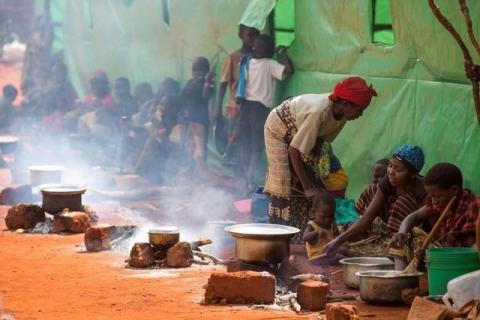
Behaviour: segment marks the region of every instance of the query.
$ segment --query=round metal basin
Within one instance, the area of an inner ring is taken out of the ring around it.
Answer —
[[[402,271],[394,271],[374,270],[372,271],[361,271],[356,273],[360,280],[360,295],[361,299],[367,302],[375,304],[393,304],[402,302],[401,293],[404,288],[414,288],[419,286],[419,277],[422,273],[418,272],[409,274],[403,274]]]
[[[293,227],[273,224],[255,223],[253,224],[240,224],[227,227],[224,229],[231,233],[236,239],[236,247],[235,254],[237,259],[251,263],[264,263],[273,264],[280,263],[284,258],[289,256],[289,247],[291,238],[301,230]]]
[[[339,261],[343,266],[343,279],[345,284],[349,287],[355,289],[359,289],[359,277],[355,274],[360,271],[379,270],[394,270],[394,262],[387,258],[381,257],[354,257],[352,258],[346,258]]]

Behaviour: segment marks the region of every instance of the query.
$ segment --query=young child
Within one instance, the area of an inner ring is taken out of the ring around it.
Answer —
[[[287,53],[286,48],[280,48],[279,52],[282,58],[282,64],[273,59],[275,48],[273,39],[270,36],[262,34],[255,38],[253,50],[254,52],[253,56],[246,56],[241,59],[239,82],[236,95],[237,100],[240,104],[240,111],[237,130],[234,134],[234,139],[239,136],[241,144],[241,164],[249,189],[254,189],[252,179],[264,147],[264,125],[269,112],[273,106],[276,81],[283,80],[289,75],[293,73],[293,67]]]
[[[387,169],[389,164],[389,160],[387,159],[381,159],[377,161],[376,161],[372,169],[372,182],[373,184],[377,184],[387,173]]]
[[[437,243],[443,247],[470,247],[475,243],[476,237],[475,231],[476,223],[480,213],[480,198],[472,191],[463,187],[463,178],[460,169],[455,165],[448,163],[438,163],[431,168],[424,177],[424,183],[427,194],[426,205],[406,217],[401,224],[398,233],[392,236],[390,253],[395,259],[395,268],[402,271],[413,257],[413,250],[417,249],[417,258],[421,261],[425,253],[417,248],[427,234],[422,230],[414,226],[421,226],[425,231],[431,229],[453,196],[457,197],[451,209],[450,213],[440,226],[440,230],[435,237]]]
[[[187,83],[182,93],[182,97],[184,101],[184,112],[188,127],[188,132],[189,146],[193,155],[193,159],[197,162],[206,160],[207,130],[209,126],[209,102],[214,86],[214,73],[210,71],[209,61],[204,57],[200,57],[194,60],[192,68],[192,77]]]
[[[137,161],[134,172],[144,177],[153,183],[161,183],[167,178],[175,175],[175,170],[170,167],[171,163],[170,158],[175,151],[175,145],[170,141],[169,136],[172,129],[175,125],[177,120],[177,114],[181,104],[179,96],[166,95],[158,101],[147,128],[149,132],[149,136]]]
[[[309,259],[313,259],[323,254],[324,246],[338,234],[338,229],[335,222],[335,214],[336,204],[334,198],[326,193],[322,193],[316,197],[313,204],[312,209],[313,220],[309,221],[303,235],[302,239],[305,243],[307,254]]]
[[[223,101],[228,87],[229,97],[226,106],[226,119],[230,122],[228,128],[224,133],[226,141],[228,137],[233,131],[236,126],[240,106],[236,103],[236,94],[238,82],[240,60],[244,55],[253,53],[253,47],[255,38],[260,34],[257,29],[240,24],[238,32],[238,37],[241,39],[242,47],[230,53],[225,59],[220,80],[220,84],[218,97],[216,105],[214,117],[218,125],[222,118],[222,113]],[[224,155],[228,158],[230,154]]]

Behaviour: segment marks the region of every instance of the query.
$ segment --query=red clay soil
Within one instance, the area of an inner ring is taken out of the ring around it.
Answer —
[[[205,306],[200,303],[204,293],[202,286],[206,283],[211,272],[222,268],[196,266],[188,269],[154,269],[138,270],[126,269],[124,261],[128,253],[118,252],[82,253],[78,245],[83,244],[83,234],[70,236],[58,235],[18,234],[4,229],[0,234],[0,310],[4,313],[13,314],[16,319],[80,319],[84,320],[97,319],[288,319],[292,318],[321,319],[318,312],[298,315],[293,312],[285,312],[266,310],[255,310],[245,306]],[[406,319],[408,312],[407,307],[384,307],[372,306],[359,302],[354,302],[358,307],[361,318],[371,319],[374,314],[374,319]],[[5,228],[3,222],[7,207],[0,207],[1,229]],[[333,279],[335,283],[341,282],[341,275],[337,272]]]

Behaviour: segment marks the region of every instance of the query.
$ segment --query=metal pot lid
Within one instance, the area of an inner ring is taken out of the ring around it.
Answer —
[[[41,189],[42,194],[47,195],[77,195],[85,193],[86,189],[86,188],[80,186],[72,185],[56,184],[58,185],[50,186]]]
[[[226,227],[225,230],[231,233],[234,237],[253,238],[290,238],[301,231],[297,228],[289,226],[275,224],[261,223],[252,223],[250,224],[238,224],[231,226]]]
[[[55,171],[63,171],[64,169],[64,167],[63,166],[51,165],[36,165],[34,166],[30,166],[27,168],[31,171],[52,172]]]
[[[345,258],[340,260],[339,263],[346,265],[371,266],[386,265],[394,265],[394,262],[387,258],[381,257],[353,257],[351,258]]]
[[[150,234],[175,234],[179,233],[179,228],[178,228],[174,226],[161,226],[154,229],[151,229],[147,232]]]
[[[13,143],[18,142],[19,140],[19,138],[15,136],[7,135],[0,135],[0,144]]]
[[[423,274],[422,272],[407,273],[403,273],[403,271],[387,270],[370,270],[368,271],[360,271],[355,273],[355,275],[362,278],[362,277],[367,278],[382,278],[389,279],[396,278],[417,277]]]

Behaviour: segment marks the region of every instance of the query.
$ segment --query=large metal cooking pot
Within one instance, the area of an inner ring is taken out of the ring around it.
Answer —
[[[251,224],[238,224],[224,228],[236,238],[236,245],[235,254],[237,259],[251,263],[266,263],[273,264],[280,263],[285,257],[289,256],[289,246],[291,238],[301,230],[293,227],[274,224],[255,223]]]
[[[166,250],[174,245],[179,242],[179,228],[172,226],[164,226],[153,229],[148,231],[149,237],[149,242],[154,246],[160,249]]]
[[[63,209],[67,208],[71,211],[82,211],[82,194],[84,194],[86,190],[85,188],[79,186],[69,185],[63,185],[59,184],[61,185],[49,186],[41,189],[42,197],[42,208],[47,212],[53,214],[63,211]]]
[[[359,289],[359,277],[355,274],[360,271],[381,270],[394,270],[394,262],[387,258],[379,257],[354,257],[352,258],[346,258],[339,261],[343,266],[343,279],[345,284],[349,287],[355,289]]]
[[[62,166],[44,165],[38,166],[31,166],[28,168],[30,172],[30,184],[33,186],[38,186],[38,185],[54,183],[60,184],[62,181],[62,173],[64,169]]]
[[[360,280],[359,284],[360,290],[360,295],[361,299],[367,302],[375,304],[385,304],[402,302],[401,295],[402,290],[406,288],[414,288],[419,286],[419,277],[422,273],[418,272],[409,274],[403,274],[402,271],[391,271],[376,270],[372,271],[361,271],[356,273]]]
[[[17,137],[8,135],[0,135],[0,149],[2,153],[6,154],[15,152],[19,140]]]

